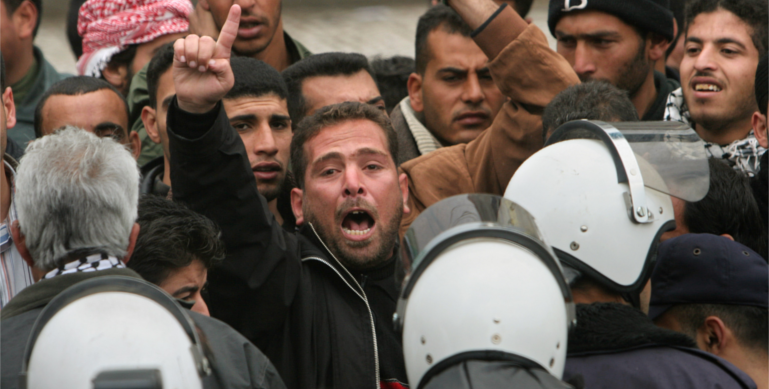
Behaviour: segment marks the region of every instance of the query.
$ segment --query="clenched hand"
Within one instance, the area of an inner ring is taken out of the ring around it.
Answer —
[[[221,30],[217,42],[208,36],[200,36],[192,34],[182,39],[178,39],[174,44],[173,77],[179,107],[183,110],[192,113],[204,113],[209,111],[224,97],[234,84],[234,77],[230,65],[231,48],[237,36],[241,11],[239,5],[232,5],[227,20]]]

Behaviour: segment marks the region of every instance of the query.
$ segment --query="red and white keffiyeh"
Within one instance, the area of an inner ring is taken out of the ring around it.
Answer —
[[[189,27],[188,17],[193,8],[190,0],[88,0],[80,7],[78,22],[78,32],[83,39],[83,53],[77,63],[78,74],[98,77],[114,55],[126,49],[129,45],[145,43],[164,35],[188,31]]]

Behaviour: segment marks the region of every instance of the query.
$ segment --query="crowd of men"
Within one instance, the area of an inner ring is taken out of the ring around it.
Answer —
[[[368,58],[358,53],[313,53],[283,30],[279,0],[71,0],[66,34],[77,57],[77,75],[59,74],[33,43],[43,10],[41,0],[0,0],[0,157],[0,387],[88,387],[142,387],[263,388],[769,388],[769,120],[769,2],[765,0],[550,0],[546,32],[526,18],[533,0],[434,0],[417,22],[414,57]],[[548,32],[558,41],[555,51],[547,43]]]

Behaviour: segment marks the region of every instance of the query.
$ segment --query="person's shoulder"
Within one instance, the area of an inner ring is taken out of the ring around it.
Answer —
[[[213,355],[212,366],[224,387],[235,387],[236,383],[249,382],[251,387],[269,389],[284,389],[285,385],[271,362],[260,350],[241,334],[225,323],[216,319],[193,312],[188,312],[203,335],[204,349],[209,349]]]

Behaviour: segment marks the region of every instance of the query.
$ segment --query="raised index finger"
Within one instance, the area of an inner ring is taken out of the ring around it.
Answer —
[[[216,45],[215,59],[222,58],[230,58],[231,49],[237,36],[241,12],[241,9],[239,5],[234,4],[229,11],[228,17],[220,32]]]

